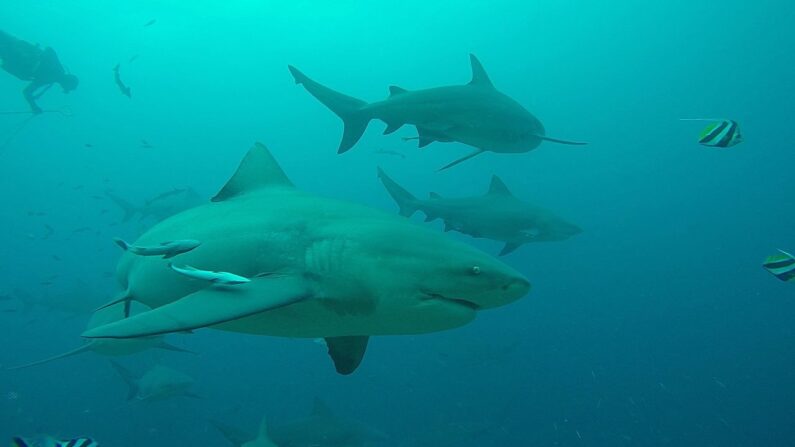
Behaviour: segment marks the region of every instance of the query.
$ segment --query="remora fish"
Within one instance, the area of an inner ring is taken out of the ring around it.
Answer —
[[[247,283],[251,281],[250,279],[228,272],[224,272],[201,270],[188,265],[182,267],[178,267],[170,263],[169,262],[169,267],[176,272],[191,278],[207,281],[215,284],[228,285],[234,285]]]
[[[158,245],[148,246],[142,246],[132,245],[119,238],[114,238],[114,242],[121,247],[124,251],[128,251],[140,256],[161,256],[165,259],[171,258],[177,255],[191,251],[201,245],[201,242],[193,239],[182,239],[174,241],[163,242]]]
[[[471,322],[479,310],[500,307],[527,295],[531,286],[523,275],[493,257],[436,231],[421,227],[404,218],[356,204],[316,196],[297,190],[265,147],[258,144],[250,150],[226,186],[208,203],[178,214],[152,227],[135,244],[144,245],[177,238],[189,229],[194,238],[203,241],[202,249],[186,254],[186,262],[217,270],[230,270],[253,279],[236,287],[215,288],[173,273],[160,259],[124,254],[117,268],[118,281],[125,287],[124,296],[148,305],[152,310],[83,333],[86,338],[130,338],[191,330],[203,327],[263,335],[308,338],[325,338],[338,373],[351,374],[361,363],[370,335],[420,334],[451,329]],[[262,272],[279,273],[262,276]]]
[[[314,81],[292,66],[288,67],[297,85],[301,84],[315,97],[344,121],[344,133],[337,152],[342,153],[352,148],[361,137],[371,119],[379,119],[388,124],[383,134],[389,134],[408,124],[416,126],[420,148],[435,141],[446,142],[458,142],[477,148],[474,152],[448,164],[439,170],[446,169],[487,151],[502,153],[521,153],[530,151],[545,141],[574,145],[587,144],[547,137],[542,123],[517,102],[495,88],[475,55],[470,55],[473,79],[466,85],[441,87],[411,91],[395,86],[390,87],[390,96],[385,100],[369,103],[337,92]]]
[[[478,238],[486,238],[506,243],[499,255],[506,255],[525,243],[564,240],[582,232],[579,227],[566,221],[543,208],[528,204],[516,198],[497,175],[492,177],[489,189],[485,195],[477,197],[453,198],[444,198],[432,192],[428,200],[418,199],[390,178],[382,169],[378,167],[378,175],[390,195],[398,205],[400,215],[408,217],[421,210],[426,216],[425,222],[441,218],[445,223],[444,231],[454,230]]]

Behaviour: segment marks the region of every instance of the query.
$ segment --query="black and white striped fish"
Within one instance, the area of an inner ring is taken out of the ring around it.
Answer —
[[[99,447],[98,443],[92,439],[84,437],[66,440],[58,440],[47,435],[42,435],[32,438],[24,438],[16,437],[12,439],[11,447]]]
[[[735,120],[717,119],[702,119],[682,119],[685,121],[713,121],[700,133],[698,142],[703,145],[711,147],[726,148],[736,145],[742,142],[743,138],[739,128],[739,124]]]
[[[777,250],[781,253],[772,255],[766,258],[763,264],[764,268],[780,280],[786,282],[795,281],[795,256],[782,250]]]

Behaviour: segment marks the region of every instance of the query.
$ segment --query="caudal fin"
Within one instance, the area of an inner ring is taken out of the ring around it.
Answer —
[[[409,217],[415,213],[418,209],[418,201],[413,195],[394,181],[379,167],[378,170],[378,176],[384,186],[389,194],[395,201],[399,207],[399,214],[402,216]]]
[[[127,201],[119,197],[108,191],[105,192],[106,196],[116,205],[121,208],[124,214],[122,220],[123,222],[127,222],[132,219],[135,214],[139,212],[138,208],[133,205]]]
[[[344,132],[337,153],[344,153],[353,147],[363,134],[370,120],[366,113],[361,110],[368,103],[358,99],[335,91],[316,82],[305,75],[295,67],[288,65],[289,70],[293,76],[296,84],[302,84],[308,92],[342,119],[344,124]]]
[[[128,387],[128,391],[127,400],[131,400],[137,396],[138,392],[137,380],[131,372],[125,368],[115,361],[111,361],[110,363],[117,372],[122,379],[124,380]]]

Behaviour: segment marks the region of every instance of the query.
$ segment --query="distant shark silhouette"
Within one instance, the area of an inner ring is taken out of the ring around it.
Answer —
[[[90,340],[79,347],[51,357],[29,363],[8,368],[8,370],[14,370],[27,368],[44,364],[61,359],[88,352],[110,357],[117,357],[131,355],[151,349],[159,349],[179,352],[192,353],[192,352],[170,344],[161,336],[154,336],[131,339],[100,339]],[[125,304],[120,303],[96,311],[91,317],[87,325],[87,330],[117,321],[125,318]],[[134,310],[133,315],[139,312],[139,308]]]
[[[243,431],[237,428],[215,420],[210,421],[234,447],[280,447],[271,440],[269,433],[269,426],[266,418],[264,416],[260,425],[259,432],[254,436]]]
[[[323,401],[316,397],[312,412],[308,417],[296,420],[280,425],[269,425],[263,417],[260,427],[260,432],[256,437],[236,428],[218,421],[210,421],[235,447],[356,447],[372,445],[380,445],[384,441],[388,439],[387,435],[360,422],[334,414]]]
[[[181,262],[205,270],[224,271],[251,278],[250,282],[232,286],[221,286],[188,278],[173,271],[165,260],[124,254],[116,272],[128,299],[142,302],[154,310],[86,331],[83,336],[90,338],[126,338],[156,335],[208,327],[231,331],[285,337],[324,338],[338,373],[351,374],[360,363],[371,335],[421,334],[459,327],[473,320],[478,310],[502,306],[525,296],[530,288],[529,282],[517,271],[477,249],[394,215],[366,207],[297,191],[265,147],[258,144],[250,150],[231,179],[210,203],[185,211],[154,226],[135,243],[146,246],[165,240],[189,238],[203,241],[201,246],[180,256]]]
[[[136,377],[128,370],[115,361],[111,361],[112,366],[127,384],[129,389],[127,399],[148,402],[163,400],[175,397],[200,397],[191,391],[195,381],[185,374],[165,366],[157,365],[148,370],[141,377]]]
[[[518,153],[527,152],[539,146],[542,141],[573,145],[581,145],[586,143],[563,140],[547,137],[542,123],[517,102],[495,88],[475,55],[470,55],[472,70],[472,80],[466,85],[441,87],[411,91],[395,86],[390,86],[390,96],[385,100],[369,103],[337,92],[314,81],[292,66],[288,67],[297,84],[301,84],[316,98],[344,121],[344,132],[337,153],[346,152],[356,144],[363,134],[370,120],[379,119],[388,124],[383,134],[390,134],[406,124],[417,126],[419,148],[434,142],[458,142],[477,148],[473,152],[444,166],[440,170],[446,169],[487,151],[502,153]]]
[[[398,204],[401,215],[409,217],[419,210],[426,214],[425,222],[441,218],[445,224],[444,231],[454,230],[478,238],[485,238],[506,242],[499,255],[506,255],[525,243],[564,240],[581,232],[580,228],[556,216],[548,210],[522,202],[511,193],[499,177],[493,175],[487,194],[477,197],[453,198],[444,198],[432,192],[428,200],[419,200],[390,178],[380,167],[377,174],[390,195]]]

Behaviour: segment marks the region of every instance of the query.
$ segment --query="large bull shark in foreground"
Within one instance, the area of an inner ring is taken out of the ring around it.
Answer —
[[[124,253],[116,274],[124,290],[122,298],[141,302],[154,309],[83,333],[87,338],[130,338],[184,331],[205,327],[237,332],[288,337],[324,338],[338,373],[351,374],[360,364],[370,335],[420,334],[459,327],[473,320],[477,311],[509,304],[527,294],[531,285],[520,273],[489,255],[435,231],[423,228],[403,218],[356,204],[316,196],[296,190],[265,146],[257,144],[250,150],[231,179],[210,203],[182,212],[152,227],[135,244],[152,245],[165,241],[189,238],[202,242],[198,248],[170,259],[174,262],[205,270],[226,271],[252,279],[247,283],[231,286],[216,285],[184,276],[169,268],[168,261]]]
[[[512,194],[499,177],[493,175],[489,189],[485,195],[477,197],[444,198],[435,193],[430,193],[430,198],[426,200],[418,199],[389,177],[380,167],[377,174],[390,195],[398,205],[400,215],[408,217],[421,210],[426,216],[425,222],[441,218],[444,222],[444,231],[454,230],[478,238],[486,238],[506,243],[499,255],[506,255],[525,243],[549,241],[561,241],[578,234],[582,231],[579,227],[566,221],[547,210],[521,201]]]
[[[544,141],[573,145],[582,145],[586,143],[563,140],[547,137],[542,123],[516,101],[496,89],[479,61],[474,55],[470,55],[473,79],[466,85],[440,87],[411,91],[395,86],[390,86],[390,95],[386,100],[370,103],[337,92],[314,81],[292,66],[288,67],[297,84],[301,84],[316,98],[344,121],[344,133],[337,152],[344,153],[353,147],[363,134],[370,120],[379,119],[388,124],[383,134],[390,134],[406,124],[417,126],[419,148],[434,142],[459,142],[476,148],[473,152],[444,166],[440,170],[446,169],[487,151],[502,153],[520,153],[527,152],[537,147]]]

